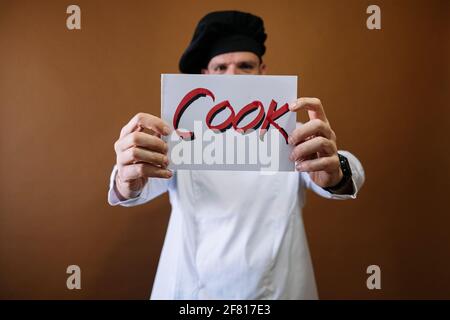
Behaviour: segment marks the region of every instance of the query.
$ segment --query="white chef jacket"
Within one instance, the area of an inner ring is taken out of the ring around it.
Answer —
[[[111,174],[108,201],[111,205],[134,206],[143,204],[168,191],[172,210],[164,243],[150,299],[318,299],[312,264],[302,219],[301,210],[305,202],[304,191],[306,187],[323,197],[333,199],[354,199],[364,180],[364,173],[361,163],[350,152],[338,151],[347,158],[351,167],[354,190],[353,195],[338,195],[328,192],[314,183],[308,173],[290,172],[267,173],[244,171],[201,171],[179,170],[169,179],[151,178],[137,198],[120,201],[113,188],[117,167]]]

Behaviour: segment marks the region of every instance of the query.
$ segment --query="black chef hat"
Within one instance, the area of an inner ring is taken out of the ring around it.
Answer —
[[[245,51],[252,52],[261,58],[266,50],[264,43],[267,37],[264,28],[263,20],[259,17],[251,14],[237,11],[218,11],[209,13],[200,20],[195,31],[190,44],[183,54],[179,62],[179,68],[182,73],[191,73],[196,74],[201,73],[201,68],[206,68],[211,58],[220,54],[239,51]]]

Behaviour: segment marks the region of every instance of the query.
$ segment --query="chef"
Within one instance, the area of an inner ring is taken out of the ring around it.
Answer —
[[[144,113],[137,114],[122,128],[119,139],[114,144],[117,161],[111,174],[108,201],[111,205],[132,206],[141,205],[168,191],[172,210],[150,299],[318,299],[313,269],[301,212],[305,202],[305,189],[309,188],[322,197],[330,199],[354,199],[365,180],[361,163],[350,152],[338,150],[335,136],[320,99],[303,97],[291,102],[289,107],[292,112],[306,111],[310,120],[298,126],[289,135],[289,142],[294,148],[289,157],[296,165],[296,172],[279,172],[269,175],[258,172],[220,171],[168,170],[167,144],[160,138],[170,133],[170,126],[157,116]],[[179,66],[181,72],[193,74],[264,75],[268,70],[263,60],[266,36],[262,19],[252,14],[235,11],[221,11],[207,14],[198,24],[191,42],[180,59]]]

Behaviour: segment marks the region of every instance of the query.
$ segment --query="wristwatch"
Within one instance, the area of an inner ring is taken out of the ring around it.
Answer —
[[[351,168],[349,164],[348,159],[344,156],[338,153],[338,154],[340,165],[341,171],[342,169],[343,176],[339,183],[337,185],[330,187],[324,188],[325,190],[330,192],[332,193],[337,191],[341,189],[345,186],[346,186],[349,181],[352,177],[352,173]]]

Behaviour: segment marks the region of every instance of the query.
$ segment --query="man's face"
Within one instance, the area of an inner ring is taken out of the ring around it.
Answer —
[[[202,70],[202,74],[223,74],[234,75],[238,74],[261,75],[266,74],[266,65],[263,63],[261,63],[259,57],[255,54],[251,52],[232,52],[218,55],[212,58],[209,63],[207,68]]]

